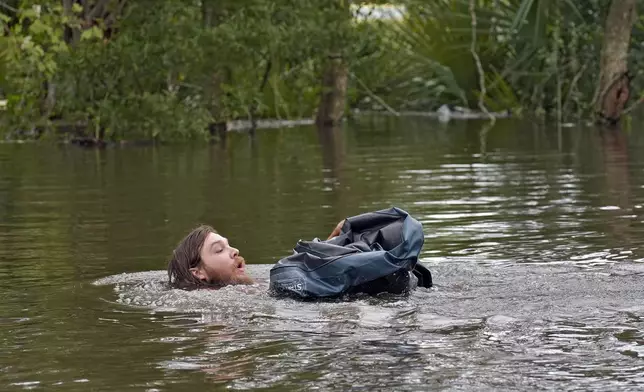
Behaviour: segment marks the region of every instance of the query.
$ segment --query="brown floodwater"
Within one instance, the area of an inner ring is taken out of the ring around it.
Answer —
[[[519,121],[501,121],[485,135],[477,122],[441,124],[425,119],[361,118],[328,135],[319,134],[313,127],[263,130],[252,140],[244,133],[231,133],[225,144],[145,147],[109,147],[100,151],[52,144],[0,144],[0,390],[123,391],[265,390],[452,391],[505,390],[634,390],[644,388],[644,137],[637,132],[575,128],[558,131]],[[432,270],[435,286],[404,297],[387,295],[318,303],[272,298],[265,293],[270,265],[290,253],[297,240],[326,236],[343,217],[392,206],[406,209],[424,225],[425,243],[420,260]],[[191,292],[167,289],[164,270],[170,252],[182,236],[199,223],[211,224],[245,255],[257,285]]]

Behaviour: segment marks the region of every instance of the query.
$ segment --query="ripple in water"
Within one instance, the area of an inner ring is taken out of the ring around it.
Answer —
[[[266,292],[269,266],[250,265],[249,272],[260,282],[251,286],[231,286],[218,290],[185,291],[169,289],[165,283],[165,271],[115,275],[98,281],[96,285],[112,285],[118,306],[145,308],[170,328],[171,334],[156,340],[173,346],[173,358],[157,362],[156,366],[166,373],[192,371],[203,373],[211,382],[220,383],[230,389],[277,388],[316,388],[320,390],[354,389],[377,390],[391,389],[415,391],[444,386],[448,382],[456,389],[490,389],[511,385],[513,389],[566,390],[565,382],[572,382],[569,389],[627,390],[642,382],[644,346],[644,289],[640,284],[644,269],[635,265],[607,266],[600,270],[588,270],[569,265],[519,265],[483,266],[479,263],[444,264],[430,265],[438,285],[430,290],[418,289],[408,297],[388,295],[318,303],[272,298]]]

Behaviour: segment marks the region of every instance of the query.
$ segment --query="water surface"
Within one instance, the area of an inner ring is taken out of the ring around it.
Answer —
[[[243,134],[232,134],[225,145],[84,150],[68,146],[36,145],[0,145],[0,372],[0,389],[189,391],[198,389],[219,390],[634,390],[644,386],[644,264],[642,207],[644,203],[644,141],[636,132],[600,131],[590,128],[555,131],[520,122],[502,122],[482,139],[477,123],[441,125],[426,120],[360,119],[334,134],[321,135],[312,127],[261,131],[253,142]],[[420,260],[432,269],[436,286],[430,290],[420,289],[408,296],[361,297],[330,303],[307,303],[269,298],[265,291],[270,264],[290,252],[296,240],[326,236],[341,218],[394,205],[407,210],[424,224],[425,244]],[[198,223],[212,224],[243,252],[258,285],[188,293],[166,288],[164,270],[169,253],[183,235]]]

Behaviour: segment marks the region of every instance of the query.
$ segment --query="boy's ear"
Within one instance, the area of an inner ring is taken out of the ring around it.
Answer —
[[[193,267],[195,268],[191,268],[190,271],[194,277],[195,277],[200,280],[206,280],[207,277],[202,269],[198,267]]]

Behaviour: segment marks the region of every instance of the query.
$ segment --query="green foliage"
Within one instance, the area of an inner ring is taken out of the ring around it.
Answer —
[[[600,68],[599,62],[602,40],[603,24],[609,2],[594,0],[586,2],[582,10],[578,2],[566,0],[476,0],[477,38],[476,46],[483,68],[487,93],[483,100],[491,110],[511,109],[516,112],[552,114],[561,113],[562,120],[575,120],[588,115],[591,110]],[[407,12],[403,20],[380,23],[378,29],[379,49],[354,68],[366,85],[370,86],[371,91],[396,109],[431,110],[445,103],[475,107],[480,93],[480,78],[470,49],[472,36],[472,16],[469,10],[470,0],[438,0],[430,2],[418,0],[406,0]],[[374,106],[374,101],[369,95],[357,94],[354,99],[359,107]],[[632,45],[631,63],[636,65],[641,52],[639,45]],[[635,29],[632,43],[640,42],[641,30]],[[642,88],[640,79],[636,74],[635,89]],[[641,74],[637,67],[633,66],[634,73]]]
[[[18,13],[4,19],[17,22],[9,34],[2,38],[3,57],[11,56],[11,70],[0,86],[9,98],[8,111],[12,129],[29,129],[51,125],[50,118],[62,118],[65,122],[84,123],[87,127],[87,136],[101,135],[114,139],[170,139],[208,136],[207,127],[209,123],[254,115],[268,117],[291,117],[312,116],[317,103],[320,61],[336,41],[345,49],[352,40],[347,28],[341,29],[339,24],[330,32],[327,25],[341,9],[329,2],[329,16],[319,10],[319,4],[294,0],[286,0],[278,4],[262,1],[248,1],[243,4],[216,2],[218,16],[212,25],[205,25],[200,2],[187,3],[170,0],[131,2],[118,19],[117,32],[113,37],[104,37],[105,31],[101,22],[88,26],[90,21],[68,17],[57,1],[41,8],[41,16],[33,21],[33,10],[27,2],[22,2]],[[42,88],[44,83],[55,87],[55,105],[49,111],[42,108],[48,92]],[[65,28],[81,29],[79,42],[64,42]],[[309,17],[323,15],[323,20],[312,21]],[[25,30],[23,18],[29,18]],[[83,8],[73,10],[83,14]]]
[[[547,0],[535,1],[521,0],[516,15],[512,20],[511,28],[508,32],[513,33],[504,67],[499,71],[503,78],[519,96],[521,106],[529,107],[538,112],[555,112],[561,110],[564,119],[577,119],[590,110],[599,70],[599,63],[603,22],[603,12],[608,3],[595,0],[586,2],[582,13],[577,2]],[[562,107],[557,107],[560,98]]]
[[[88,1],[65,10],[62,0],[12,0],[0,9],[0,101],[7,101],[0,128],[28,136],[33,129],[56,129],[58,122],[85,124],[86,135],[115,139],[143,139],[168,140],[209,137],[208,124],[249,117],[294,118],[314,116],[319,97],[322,68],[329,55],[341,55],[350,68],[349,107],[362,109],[433,110],[446,103],[475,108],[480,94],[480,76],[471,52],[472,16],[469,10],[470,0],[401,0],[395,4],[407,10],[402,19],[358,21],[352,17],[351,2],[342,0],[201,0],[187,1],[166,0],[112,1],[93,17],[88,16],[100,2]],[[526,113],[563,113],[562,119],[582,118],[590,109],[598,78],[602,28],[608,2],[589,0],[581,10],[578,2],[567,0],[476,0],[476,49],[482,65],[487,92],[483,102],[492,110],[512,109]],[[631,64],[638,65],[644,55],[639,45],[633,45]],[[636,89],[644,88],[640,70],[634,67]],[[635,29],[633,42],[641,42],[642,29]],[[354,8],[366,4],[353,1]]]
[[[59,86],[57,100],[57,111],[66,118],[87,122],[89,134],[97,134],[102,131],[106,137],[114,139],[153,139],[163,140],[190,137],[204,137],[210,117],[207,111],[198,101],[195,89],[191,87],[181,88],[184,81],[200,65],[199,50],[200,26],[193,23],[199,16],[195,9],[180,6],[175,2],[158,2],[158,7],[148,8],[145,3],[132,4],[131,15],[121,23],[118,39],[106,42],[102,38],[103,32],[95,26],[83,31],[76,47],[65,56],[59,56],[61,67],[56,82]]]
[[[467,14],[467,2],[455,1],[438,1],[434,2],[409,2],[406,15],[403,19],[370,24],[378,25],[375,35],[381,37],[378,50],[371,56],[370,63],[364,66],[373,68],[376,63],[379,67],[377,80],[366,72],[361,72],[363,80],[376,91],[386,93],[391,104],[402,109],[419,110],[432,110],[445,103],[468,105],[468,101],[473,98],[473,90],[467,88],[477,85],[477,77],[475,64],[469,52],[470,38],[469,20]]]
[[[63,39],[63,23],[73,23],[73,16],[64,16],[62,6],[58,4],[50,4],[42,6],[28,1],[21,1],[21,7],[12,15],[2,14],[1,21],[5,34],[0,39],[0,54],[3,66],[1,83],[0,87],[5,91],[8,111],[16,125],[27,126],[41,118],[43,114],[43,84],[51,80],[56,74],[58,70],[58,57],[69,50]]]

